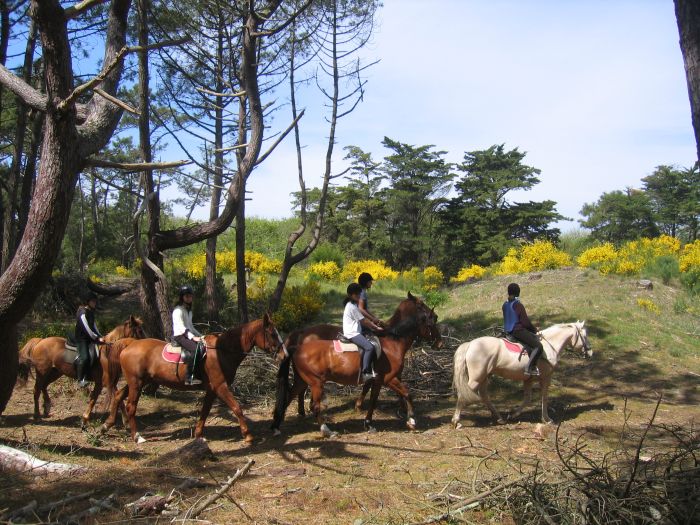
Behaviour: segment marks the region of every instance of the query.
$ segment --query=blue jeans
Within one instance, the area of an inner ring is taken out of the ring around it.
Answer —
[[[375,347],[365,336],[361,335],[357,335],[350,339],[353,343],[357,344],[363,350],[362,359],[362,373],[371,373],[371,366],[375,353]]]

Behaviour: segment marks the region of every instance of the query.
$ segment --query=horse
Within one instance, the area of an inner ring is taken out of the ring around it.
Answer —
[[[205,394],[199,419],[196,425],[194,437],[198,438],[202,436],[206,419],[216,396],[228,405],[238,420],[242,435],[246,442],[250,443],[254,440],[242,411],[229,386],[233,382],[238,367],[254,346],[258,347],[272,353],[283,347],[284,343],[269,315],[265,314],[262,318],[225,331],[205,336],[206,356],[201,363],[202,385],[185,385],[186,371],[185,363],[172,363],[164,360],[161,354],[167,342],[156,339],[133,340],[121,350],[119,357],[122,372],[127,384],[118,391],[112,400],[109,416],[102,427],[102,434],[106,433],[115,423],[118,406],[128,394],[126,410],[132,440],[139,444],[146,441],[136,430],[135,414],[142,389],[146,384],[157,384],[180,390],[204,390]]]
[[[542,421],[547,424],[552,422],[547,410],[548,390],[554,370],[557,366],[562,349],[569,346],[576,350],[580,349],[584,358],[592,358],[592,349],[588,341],[585,322],[578,321],[574,323],[557,324],[538,332],[543,344],[544,354],[538,362],[539,376],[532,377],[524,374],[529,360],[520,361],[521,352],[517,350],[509,350],[504,340],[496,337],[481,337],[462,344],[457,349],[454,356],[453,387],[458,395],[452,422],[455,428],[460,428],[461,410],[470,404],[481,401],[488,407],[498,424],[503,424],[504,420],[490,400],[487,389],[489,376],[496,374],[507,379],[524,381],[524,396],[522,404],[509,418],[515,418],[519,416],[530,401],[532,386],[535,379],[539,378],[541,394]]]
[[[325,381],[348,385],[358,385],[361,352],[335,353],[333,340],[311,340],[301,342],[298,347],[287,349],[288,354],[282,362],[278,372],[277,397],[272,426],[273,433],[277,435],[287,407],[296,396],[310,386],[312,399],[312,409],[320,426],[321,434],[325,437],[335,436],[321,416],[321,402]],[[415,430],[416,424],[412,400],[408,389],[399,379],[402,370],[406,353],[418,337],[427,340],[437,348],[441,346],[442,340],[437,324],[437,314],[409,292],[407,298],[400,303],[380,338],[383,353],[375,365],[376,377],[371,383],[370,406],[365,418],[364,425],[367,430],[373,431],[372,416],[381,387],[385,385],[393,390],[407,403],[407,427]],[[294,386],[289,388],[289,368],[292,361],[294,365]]]
[[[342,333],[342,326],[331,324],[320,324],[296,330],[290,333],[285,341],[285,347],[292,352],[299,346],[305,342],[315,340],[331,340],[337,338],[338,334]],[[355,402],[355,411],[360,412],[365,398],[371,387],[373,381],[368,381],[363,384],[362,390]],[[297,400],[297,410],[299,417],[304,417],[306,413],[304,405],[305,394],[307,389],[306,388],[298,393]],[[400,407],[396,414],[405,414],[407,409],[401,397],[399,399]],[[284,359],[284,352],[279,352],[276,359],[279,365]]]
[[[72,363],[67,363],[64,358],[66,338],[60,337],[49,337],[47,338],[32,338],[24,345],[19,354],[19,369],[18,374],[20,381],[25,383],[28,379],[31,368],[34,367],[36,376],[34,390],[34,419],[40,419],[39,398],[43,393],[44,411],[44,417],[49,417],[50,413],[51,402],[47,387],[53,382],[63,375],[73,378],[77,378],[75,367]],[[89,396],[88,405],[82,416],[82,428],[86,427],[103,386],[110,383],[108,368],[105,364],[106,357],[110,344],[124,338],[141,338],[145,337],[140,319],[131,315],[125,322],[117,326],[105,336],[105,340],[108,344],[98,345],[99,349],[100,359],[93,362],[89,375],[94,382],[93,388]]]

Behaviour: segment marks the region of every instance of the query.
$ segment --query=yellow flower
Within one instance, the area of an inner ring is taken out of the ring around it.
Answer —
[[[387,280],[394,281],[399,277],[399,273],[388,266],[384,260],[362,260],[360,261],[352,261],[345,264],[341,273],[340,277],[342,281],[356,281],[361,273],[365,272],[370,273],[375,280]]]
[[[660,308],[654,302],[649,299],[643,298],[637,298],[637,304],[641,307],[657,315],[661,313]]]
[[[550,241],[537,241],[531,244],[525,244],[518,250],[514,248],[509,249],[508,253],[497,267],[496,272],[497,275],[504,275],[530,272],[548,269],[554,269],[570,265],[572,260],[567,253],[556,248]]]
[[[340,274],[340,269],[335,261],[322,261],[314,264],[310,266],[307,273],[307,277],[311,278],[315,277],[330,281],[336,280]]]
[[[700,238],[691,243],[685,245],[679,258],[679,266],[681,272],[688,272],[695,269],[700,269]]]
[[[457,276],[452,278],[450,282],[465,282],[471,279],[480,279],[486,274],[487,270],[483,267],[479,265],[473,264],[468,267],[463,267],[459,272]]]

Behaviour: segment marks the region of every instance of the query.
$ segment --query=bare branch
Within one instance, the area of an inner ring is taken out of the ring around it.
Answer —
[[[79,2],[70,7],[66,8],[65,11],[66,18],[73,19],[77,17],[84,12],[88,10],[96,5],[101,4],[106,2],[106,0],[84,0],[81,2]]]
[[[103,90],[95,87],[94,92],[121,108],[132,114],[139,116],[140,112],[117,98],[107,93]]]
[[[45,112],[47,107],[47,97],[41,93],[29,84],[6,68],[4,65],[0,64],[0,83],[21,99],[25,104],[34,109]]]
[[[192,162],[188,160],[183,160],[167,162],[135,163],[121,163],[100,159],[90,158],[85,161],[87,165],[95,167],[119,169],[125,171],[136,172],[146,170],[153,170],[175,168],[190,164]]]
[[[256,165],[261,164],[274,150],[297,124],[304,114],[305,110],[304,108],[299,114],[283,133],[282,133],[266,152],[257,160]]]
[[[60,110],[64,110],[67,108],[83,93],[94,87],[103,81],[111,71],[115,69],[120,63],[126,53],[127,53],[128,49],[125,45],[118,52],[110,64],[102,70],[99,74],[89,81],[75,88],[71,94],[65,99],[59,103],[58,108]]]
[[[232,146],[219,149],[213,149],[214,152],[224,152],[236,150],[245,148],[250,144],[246,143],[244,144],[240,144]]]
[[[307,0],[307,2],[302,6],[294,13],[289,17],[289,19],[280,26],[269,30],[253,33],[253,36],[257,37],[273,35],[282,31],[298,18],[311,4],[313,0]]]
[[[242,91],[235,93],[219,93],[203,88],[195,87],[195,89],[203,93],[211,95],[216,97],[235,98],[245,96],[246,92]]]

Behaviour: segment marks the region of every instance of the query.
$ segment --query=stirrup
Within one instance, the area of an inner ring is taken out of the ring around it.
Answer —
[[[540,375],[540,371],[539,371],[538,367],[534,366],[531,370],[529,369],[524,372],[524,375],[528,376],[535,377]]]
[[[187,386],[191,386],[200,385],[202,384],[202,381],[194,377],[189,377],[191,378],[186,379],[184,384]]]

